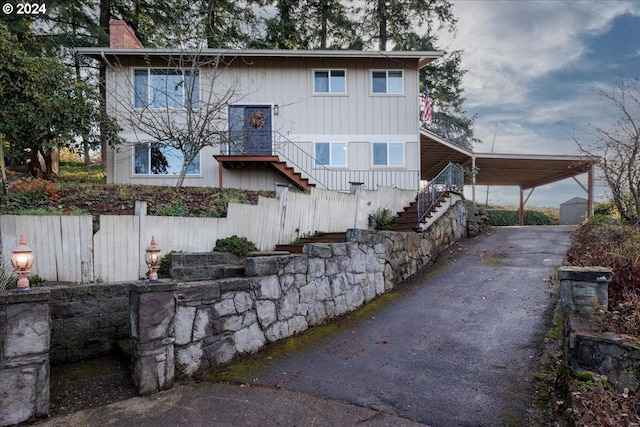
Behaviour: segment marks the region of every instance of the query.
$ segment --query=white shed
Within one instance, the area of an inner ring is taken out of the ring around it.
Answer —
[[[580,197],[575,197],[560,204],[559,221],[560,225],[569,224],[581,224],[586,217],[588,200]]]

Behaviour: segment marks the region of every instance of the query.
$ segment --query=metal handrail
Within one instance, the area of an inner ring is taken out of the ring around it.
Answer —
[[[317,186],[327,189],[328,176],[331,171],[325,165],[318,163],[316,159],[306,151],[285,136],[275,130],[274,137],[273,150],[275,154],[284,159],[287,164],[305,175]]]
[[[417,213],[418,219],[417,224],[423,221],[428,214],[440,200],[443,195],[451,191],[462,193],[464,186],[464,170],[460,165],[451,162],[435,177],[429,181],[427,186],[423,190],[418,193],[417,202]]]
[[[421,127],[436,134],[450,142],[460,147],[461,147],[471,151],[474,140],[468,131],[458,125],[453,121],[443,114],[434,112],[431,121],[420,120]]]
[[[348,168],[331,168],[317,162],[315,157],[302,147],[292,141],[286,136],[273,130],[270,146],[254,143],[247,134],[236,132],[233,136],[228,133],[220,136],[221,152],[230,155],[245,155],[252,153],[259,155],[274,155],[291,167],[318,188],[342,191],[350,191],[350,182],[359,182],[364,183],[364,188],[374,190],[379,186],[395,187],[416,189],[419,185],[420,170],[359,170]]]

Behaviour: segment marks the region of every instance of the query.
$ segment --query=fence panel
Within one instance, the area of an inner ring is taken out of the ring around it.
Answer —
[[[18,241],[19,234],[23,232],[28,245],[34,250],[35,262],[32,272],[49,281],[90,282],[114,282],[135,280],[144,276],[147,270],[144,258],[146,248],[154,235],[163,255],[171,251],[210,252],[218,239],[234,235],[243,236],[254,242],[260,250],[269,251],[278,243],[289,243],[304,234],[316,231],[341,232],[353,227],[367,228],[367,215],[380,207],[387,207],[396,213],[415,198],[415,192],[382,187],[376,191],[362,190],[357,195],[313,188],[310,194],[288,191],[282,199],[260,198],[257,205],[230,203],[227,218],[196,218],[148,216],[144,214],[137,216],[101,215],[99,232],[92,235],[92,216],[0,216],[3,257],[8,260]]]
[[[17,245],[19,235],[23,233],[27,245],[32,249],[35,260],[30,275],[37,275],[46,280],[72,282],[85,282],[93,280],[91,216],[21,216],[7,215],[0,217],[0,231],[2,235],[3,257],[7,260],[11,257],[11,252]]]
[[[139,269],[140,261],[140,245],[149,243],[140,241],[140,216],[124,216],[102,215],[100,219],[100,229],[94,236],[94,276],[96,281],[109,282],[115,282],[129,280],[134,280],[140,277]]]

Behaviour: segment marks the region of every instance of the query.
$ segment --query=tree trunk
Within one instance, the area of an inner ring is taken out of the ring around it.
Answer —
[[[101,117],[106,117],[106,64],[102,61],[100,61],[99,70],[100,105],[100,113]],[[110,0],[100,0],[100,25],[109,37],[109,22],[111,17]],[[103,120],[100,120],[100,125],[101,165],[106,168],[107,160],[107,140],[103,126]]]
[[[384,0],[378,0],[378,3],[376,12],[378,16],[379,20],[379,51],[385,51],[387,47],[387,37],[388,39],[387,30],[387,13]]]

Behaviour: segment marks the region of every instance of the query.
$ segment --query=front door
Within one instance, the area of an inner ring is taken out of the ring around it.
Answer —
[[[234,105],[229,107],[230,155],[238,155],[259,156],[272,155],[272,143],[271,106],[266,106]]]

